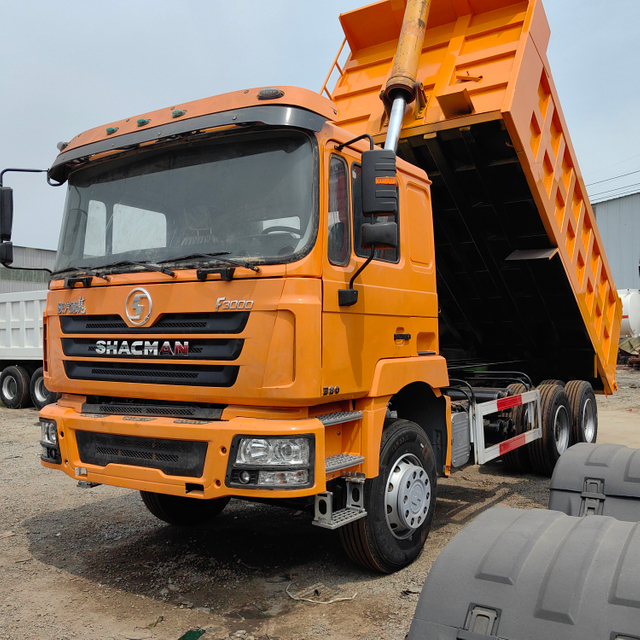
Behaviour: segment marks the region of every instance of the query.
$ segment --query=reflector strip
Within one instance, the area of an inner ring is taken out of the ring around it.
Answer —
[[[500,399],[497,400],[497,410],[500,411],[522,405],[522,394],[518,395],[515,395]]]

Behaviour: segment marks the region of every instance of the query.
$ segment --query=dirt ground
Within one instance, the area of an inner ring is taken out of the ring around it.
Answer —
[[[137,492],[104,486],[84,490],[64,474],[43,469],[39,463],[39,428],[35,409],[12,411],[0,408],[0,640],[46,639],[119,640],[131,639],[186,640],[238,639],[251,640],[402,640],[408,630],[422,584],[438,553],[460,529],[484,510],[498,504],[522,508],[547,507],[549,479],[506,474],[498,461],[482,467],[467,467],[438,482],[438,502],[432,530],[423,554],[412,566],[391,576],[377,575],[352,565],[341,549],[337,533],[311,526],[311,515],[275,507],[233,501],[211,526],[181,531],[159,522],[146,511]],[[616,430],[607,426],[611,415],[623,421],[640,448],[640,370],[618,369],[619,392],[612,398],[599,398],[601,440],[616,441]],[[316,604],[292,599],[291,594],[317,600],[348,599],[328,604]]]

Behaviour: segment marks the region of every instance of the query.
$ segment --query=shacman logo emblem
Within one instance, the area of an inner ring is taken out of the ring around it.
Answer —
[[[152,310],[152,300],[150,295],[144,288],[134,288],[129,294],[126,301],[125,308],[127,317],[131,323],[137,326],[144,325],[150,318]]]

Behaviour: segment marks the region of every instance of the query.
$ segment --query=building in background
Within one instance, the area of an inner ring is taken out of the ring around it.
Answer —
[[[640,254],[640,193],[636,193],[598,202],[594,207],[597,223],[614,280],[617,289],[640,289],[640,276],[639,272]]]
[[[6,293],[43,290],[48,288],[50,274],[45,271],[36,270],[36,268],[54,269],[56,252],[52,250],[18,246],[14,246],[14,258],[13,265],[17,267],[34,267],[34,269],[24,270],[11,269],[0,266],[0,293]]]

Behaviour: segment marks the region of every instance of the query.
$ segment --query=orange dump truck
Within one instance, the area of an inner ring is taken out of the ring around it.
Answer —
[[[425,543],[435,508],[437,478],[464,464],[502,457],[506,466],[550,474],[559,456],[572,441],[596,441],[597,419],[594,391],[613,393],[621,308],[545,57],[549,29],[539,0],[385,0],[340,16],[350,51],[330,98],[293,87],[247,89],[133,117],[82,133],[64,147],[48,172],[50,181],[69,182],[66,209],[45,317],[45,384],[62,398],[41,411],[43,465],[85,482],[138,489],[149,511],[172,525],[208,522],[233,498],[283,501],[310,507],[316,525],[339,530],[347,555],[369,568],[390,573],[414,561]],[[10,240],[10,192],[3,190],[2,240]],[[10,242],[0,245],[2,260],[10,261]]]

